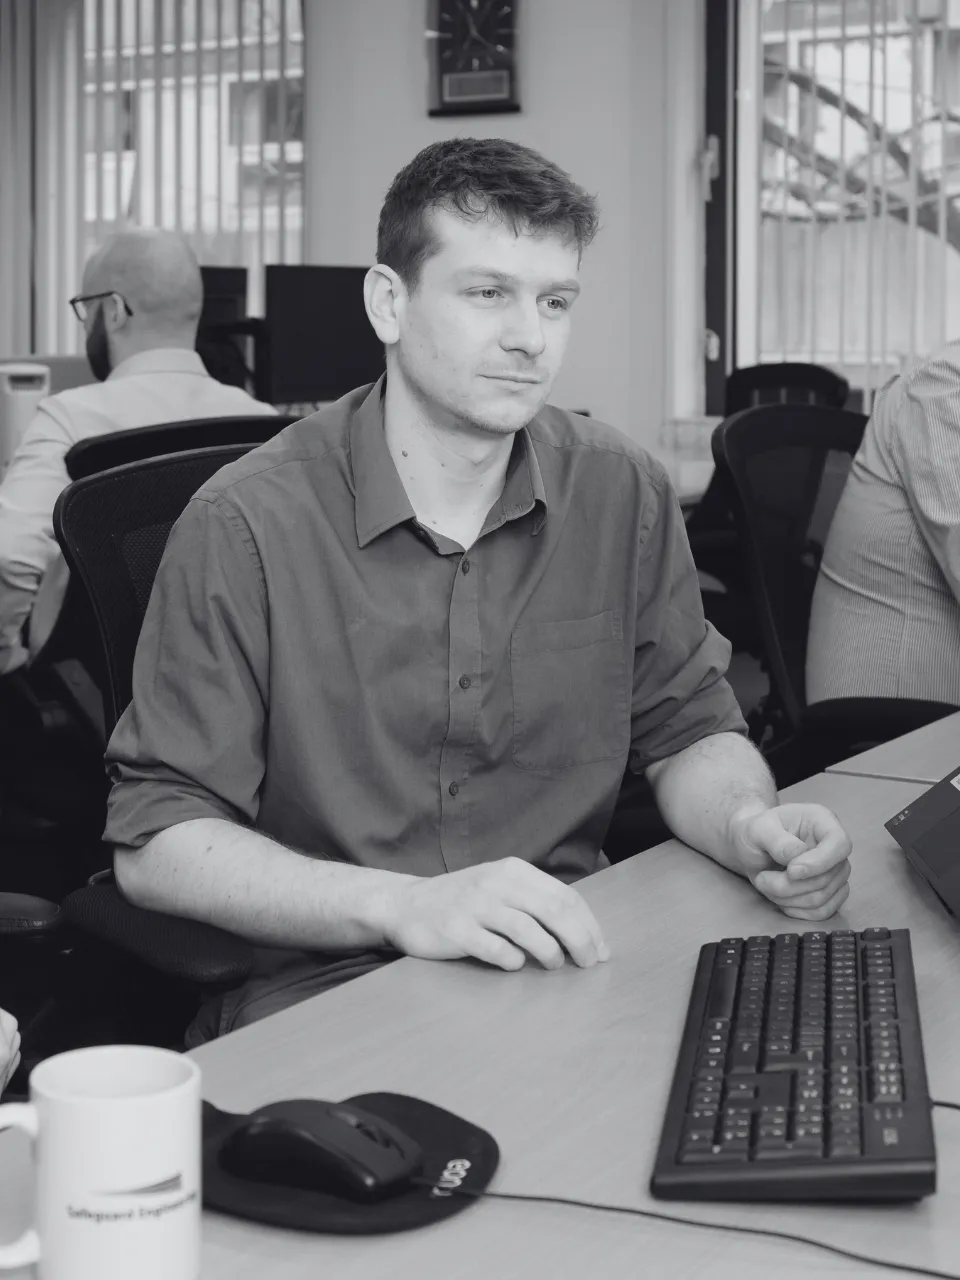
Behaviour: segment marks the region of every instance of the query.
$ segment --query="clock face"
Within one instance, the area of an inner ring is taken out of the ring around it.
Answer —
[[[514,5],[506,0],[452,0],[439,6],[438,39],[441,72],[491,70],[512,64],[515,28]]]
[[[496,111],[517,111],[515,52],[516,48],[516,15],[518,0],[434,0],[433,10],[432,99],[431,114],[461,114]]]

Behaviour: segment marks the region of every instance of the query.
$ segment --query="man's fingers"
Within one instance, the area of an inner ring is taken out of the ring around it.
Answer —
[[[514,868],[513,860],[509,860],[508,887],[503,895],[504,904],[531,916],[553,935],[579,966],[586,967],[610,956],[599,925],[583,898],[577,891],[554,880],[538,869],[519,861]]]
[[[19,1031],[15,1031],[12,1038],[9,1042],[9,1059],[4,1067],[4,1054],[0,1052],[0,1092],[4,1089],[13,1076],[19,1065],[21,1056],[20,1052],[21,1038]]]
[[[538,961],[544,968],[553,969],[562,967],[565,962],[564,952],[559,942],[534,919],[525,913],[510,907],[501,906],[491,912],[479,922],[487,928],[501,935]]]
[[[826,920],[836,913],[847,899],[850,891],[849,884],[844,883],[836,893],[822,906],[815,908],[804,908],[795,906],[791,904],[784,904],[781,908],[786,915],[796,919],[813,921]]]
[[[776,903],[800,907],[820,907],[850,878],[850,862],[844,862],[833,870],[810,881],[794,880],[787,871],[764,870],[755,879],[755,888]]]
[[[804,806],[802,830],[808,847],[790,859],[790,875],[799,879],[811,879],[828,871],[848,858],[852,850],[851,841],[834,813],[822,805]],[[791,816],[791,806],[782,806],[781,811],[784,823],[789,824]]]
[[[455,929],[450,930],[450,936],[463,951],[465,955],[506,970],[516,970],[522,968],[526,959],[525,952],[498,934],[491,932],[473,919],[465,919],[460,921]]]
[[[543,926],[569,954],[574,962],[581,967],[588,967],[597,963],[600,958],[601,935],[599,944],[596,937],[599,929],[584,901],[572,892],[569,897],[535,892],[522,898],[515,905],[522,911]]]

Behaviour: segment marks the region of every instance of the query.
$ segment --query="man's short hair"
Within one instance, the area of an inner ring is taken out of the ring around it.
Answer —
[[[580,256],[597,232],[599,220],[596,199],[575,183],[563,169],[529,147],[501,138],[458,138],[432,143],[420,151],[395,177],[384,200],[378,224],[377,261],[394,269],[411,292],[417,288],[423,264],[441,248],[425,214],[440,207],[471,221],[491,216],[505,221],[515,233],[556,233],[576,244]]]

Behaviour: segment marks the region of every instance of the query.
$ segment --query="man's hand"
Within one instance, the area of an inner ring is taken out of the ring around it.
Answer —
[[[581,967],[588,967],[610,957],[598,923],[577,891],[520,859],[513,857],[439,876],[407,879],[392,892],[385,935],[387,941],[405,954],[430,959],[473,957],[510,971],[521,968],[529,954],[546,968],[560,968],[565,962],[564,951]]]
[[[0,1093],[5,1088],[18,1066],[20,1059],[20,1036],[16,1019],[6,1011],[0,1008]]]
[[[733,816],[731,830],[737,853],[746,874],[755,888],[789,916],[803,920],[823,920],[834,914],[848,898],[851,842],[835,815],[826,807],[816,804],[788,803],[759,812],[747,812]]]

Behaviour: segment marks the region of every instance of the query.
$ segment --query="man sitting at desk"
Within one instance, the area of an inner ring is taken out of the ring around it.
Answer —
[[[196,258],[183,236],[166,230],[131,228],[109,236],[90,258],[84,269],[81,293],[70,301],[85,330],[87,357],[98,383],[66,390],[41,401],[0,484],[0,674],[16,670],[43,646],[59,613],[68,574],[54,536],[52,516],[57,497],[69,482],[64,456],[77,441],[132,428],[197,418],[276,414],[276,410],[236,388],[210,378],[193,346],[204,295]],[[21,639],[23,624],[30,617],[29,654]]]
[[[807,659],[807,698],[810,703],[841,697],[917,699],[960,706],[960,342],[954,341],[880,389],[828,534],[812,604]]]
[[[386,377],[303,420],[217,475],[197,493],[174,528],[150,601],[135,662],[133,699],[107,749],[113,785],[106,831],[122,891],[136,904],[215,923],[263,947],[251,982],[203,1009],[187,1037],[192,1046],[373,968],[395,952],[436,959],[469,956],[512,970],[531,957],[548,967],[607,959],[601,927],[571,883],[605,865],[601,849],[626,764],[650,777],[662,815],[679,837],[741,875],[789,915],[806,922],[831,916],[846,899],[850,843],[835,817],[820,805],[782,805],[724,678],[730,646],[705,623],[681,514],[662,467],[618,431],[545,404],[567,345],[582,252],[597,230],[596,203],[559,168],[528,148],[506,140],[461,138],[429,145],[394,179],[381,212],[376,261],[364,280],[368,317],[386,347]]]

